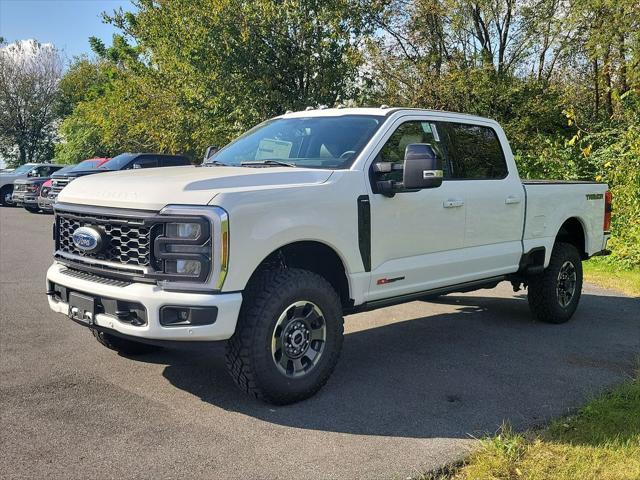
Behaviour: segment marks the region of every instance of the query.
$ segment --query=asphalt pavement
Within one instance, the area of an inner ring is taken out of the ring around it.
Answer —
[[[100,346],[85,328],[49,310],[45,295],[45,272],[52,259],[51,216],[32,214],[18,208],[0,208],[0,478],[95,478],[390,479],[411,477],[459,459],[478,443],[473,438],[496,431],[504,421],[519,429],[533,427],[578,406],[591,396],[628,377],[635,367],[640,350],[640,299],[586,285],[576,316],[565,325],[547,325],[533,321],[523,292],[514,293],[506,282],[495,289],[448,295],[432,303],[421,301],[346,317],[344,351],[333,376],[318,396],[292,406],[276,407],[248,398],[234,386],[224,369],[224,344],[170,349],[138,358],[127,358]]]

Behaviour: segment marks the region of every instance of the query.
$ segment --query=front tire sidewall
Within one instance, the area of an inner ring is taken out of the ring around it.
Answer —
[[[288,268],[260,271],[247,288],[235,333],[227,345],[227,368],[237,385],[252,396],[274,404],[289,404],[308,398],[317,392],[327,381],[337,362],[343,342],[343,322],[341,304],[337,293],[324,278],[312,272],[300,269]],[[282,313],[295,302],[311,302],[320,309],[325,321],[325,344],[322,354],[315,365],[304,375],[294,377],[287,375],[278,368],[273,357],[272,342],[275,327]]]
[[[341,312],[336,311],[332,299],[327,297],[324,292],[302,288],[283,297],[265,309],[265,313],[270,312],[269,316],[265,318],[264,327],[257,330],[256,345],[260,346],[256,353],[256,364],[262,366],[257,369],[259,387],[263,390],[273,391],[272,395],[276,397],[279,393],[289,392],[295,397],[312,389],[328,375],[327,368],[331,366],[331,358],[335,353],[336,346],[342,342],[342,330],[337,319],[341,317]],[[309,372],[300,377],[293,377],[287,376],[278,369],[273,359],[273,355],[271,346],[273,333],[278,319],[288,306],[299,301],[308,301],[317,305],[323,313],[326,325],[326,339],[324,350],[317,363]]]

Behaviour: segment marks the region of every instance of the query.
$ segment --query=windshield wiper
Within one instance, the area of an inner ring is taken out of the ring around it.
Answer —
[[[296,168],[297,166],[295,164],[275,159],[264,159],[266,160],[254,161],[249,161],[241,162],[240,166],[259,166],[264,165],[283,166]]]

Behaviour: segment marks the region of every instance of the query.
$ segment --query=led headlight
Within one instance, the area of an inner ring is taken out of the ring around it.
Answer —
[[[155,262],[156,276],[164,288],[179,288],[219,290],[224,282],[228,266],[229,244],[228,215],[221,207],[202,207],[177,205],[165,207],[160,213],[160,218],[167,216],[160,234],[154,239],[153,255]]]
[[[166,226],[166,236],[171,238],[188,239],[195,239],[200,237],[202,230],[201,223],[168,223]]]

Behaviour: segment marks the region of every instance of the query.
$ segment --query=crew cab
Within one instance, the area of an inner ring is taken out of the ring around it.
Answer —
[[[506,280],[517,289],[526,286],[532,315],[542,322],[561,323],[570,319],[578,306],[582,285],[582,260],[607,253],[612,199],[605,184],[590,182],[521,181],[504,131],[496,121],[464,114],[401,108],[344,108],[292,112],[266,121],[208,157],[200,168],[183,167],[111,173],[77,179],[60,193],[55,208],[55,256],[46,278],[50,308],[89,328],[100,344],[131,355],[178,342],[226,341],[226,363],[231,376],[243,391],[276,405],[294,402],[311,396],[325,384],[337,363],[343,340],[344,315],[446,293],[491,288]]]

